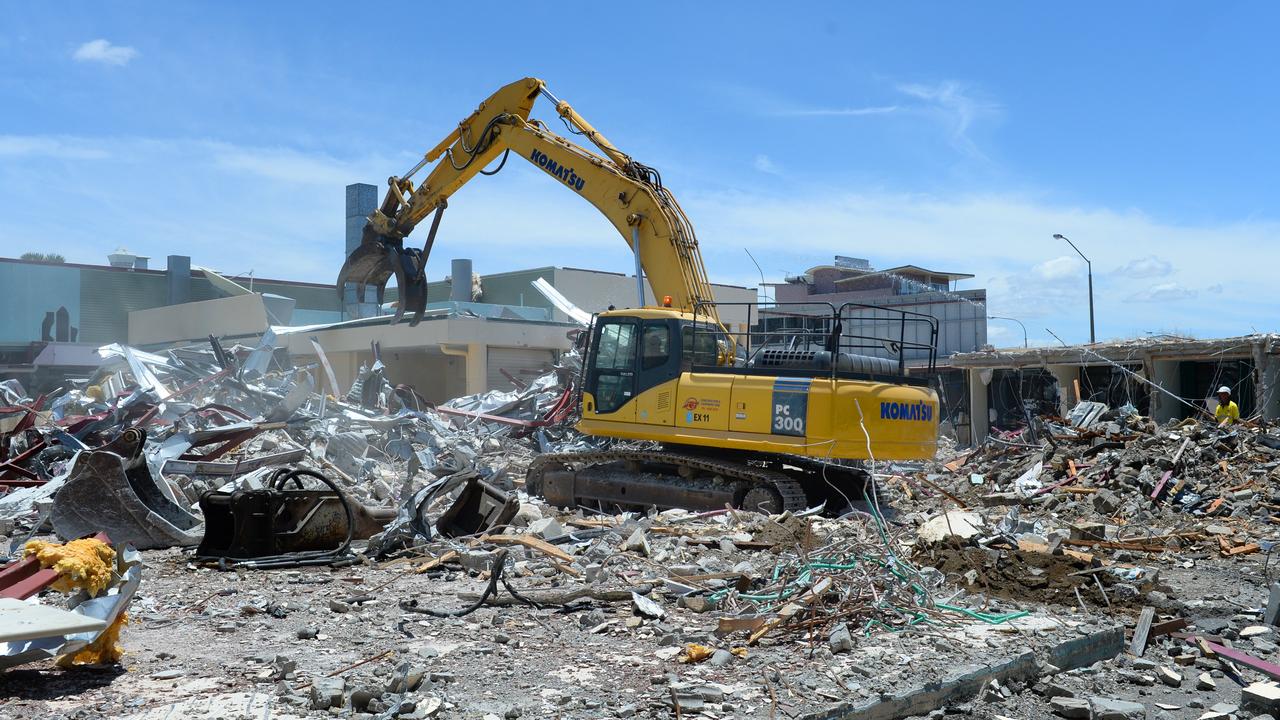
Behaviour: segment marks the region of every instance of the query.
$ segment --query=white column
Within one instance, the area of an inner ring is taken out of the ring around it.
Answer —
[[[1060,401],[1059,414],[1065,418],[1074,406],[1080,402],[1080,398],[1076,394],[1076,383],[1080,376],[1080,367],[1075,365],[1048,365],[1047,369],[1057,381],[1060,393]]]
[[[1181,394],[1181,385],[1179,373],[1179,361],[1173,360],[1152,360],[1151,365],[1153,372],[1152,382],[1177,396]],[[1181,403],[1165,393],[1152,388],[1152,405],[1151,414],[1153,419],[1158,423],[1163,423],[1180,416],[1183,407]]]
[[[989,412],[989,393],[988,386],[993,372],[989,369],[968,369],[966,372],[969,396],[970,418],[970,443],[975,446],[985,440],[990,431]]]

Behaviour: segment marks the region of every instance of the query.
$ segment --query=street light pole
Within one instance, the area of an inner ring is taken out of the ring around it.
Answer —
[[[1074,244],[1074,243],[1062,234],[1053,234],[1054,238],[1066,241],[1080,256],[1087,263],[1088,277],[1089,307],[1090,327],[1090,344],[1096,344],[1096,338],[1094,316],[1094,302],[1092,281],[1091,262]]]
[[[997,316],[990,316],[989,314],[988,319],[996,319],[1007,320],[1015,322],[1021,326],[1024,337],[1024,348],[1029,348],[1027,332],[1024,324],[1020,320],[1011,317]]]

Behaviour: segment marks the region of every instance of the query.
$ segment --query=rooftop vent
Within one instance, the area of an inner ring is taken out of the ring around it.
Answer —
[[[113,253],[108,255],[109,264],[113,267],[122,268],[134,268],[137,256],[129,252],[126,248],[120,247]]]

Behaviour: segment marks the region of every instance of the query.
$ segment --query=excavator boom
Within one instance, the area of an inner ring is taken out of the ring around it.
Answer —
[[[391,177],[381,207],[369,216],[360,245],[348,258],[338,277],[338,291],[354,283],[361,298],[369,285],[377,289],[379,303],[391,277],[395,276],[400,295],[396,319],[410,312],[416,325],[427,302],[425,268],[448,198],[493,162],[512,153],[534,164],[570,190],[592,203],[614,226],[639,257],[639,263],[657,298],[671,297],[671,307],[688,312],[698,311],[717,323],[709,282],[691,224],[657,173],[619,150],[567,103],[552,96],[541,79],[526,78],[501,88],[487,99],[402,177]],[[542,123],[528,118],[539,95],[550,100],[569,131],[587,138],[599,152],[588,150],[547,129]],[[406,238],[431,213],[434,219],[422,249],[406,247]],[[433,162],[435,166],[415,189],[411,177]]]

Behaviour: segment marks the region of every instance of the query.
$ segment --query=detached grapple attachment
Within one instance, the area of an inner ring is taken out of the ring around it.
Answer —
[[[367,285],[376,286],[378,303],[382,304],[387,282],[394,274],[399,293],[394,322],[398,323],[407,312],[413,315],[410,324],[415,326],[420,321],[425,308],[427,293],[425,270],[426,257],[419,249],[403,247],[403,240],[379,235],[370,226],[366,226],[361,244],[347,258],[337,278],[337,288],[340,296],[348,283],[356,286],[357,298],[364,299]]]

